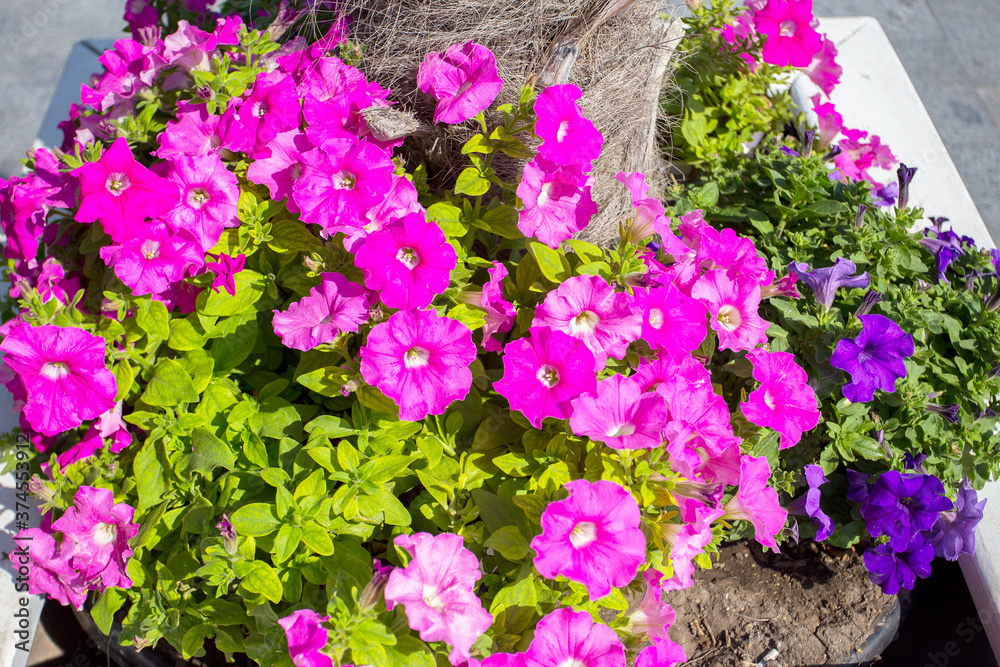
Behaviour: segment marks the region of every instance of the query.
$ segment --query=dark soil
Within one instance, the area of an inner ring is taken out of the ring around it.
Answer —
[[[677,613],[677,619],[670,636],[685,647],[691,667],[752,667],[774,648],[778,655],[766,663],[767,667],[799,667],[847,663],[857,652],[880,616],[896,602],[870,582],[860,554],[853,550],[832,549],[810,542],[784,547],[781,554],[765,551],[756,543],[740,542],[722,546],[719,560],[711,570],[697,570],[693,588],[664,594]]]

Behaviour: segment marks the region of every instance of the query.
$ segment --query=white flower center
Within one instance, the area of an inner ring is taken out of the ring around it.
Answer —
[[[735,306],[729,305],[725,305],[720,308],[717,320],[722,328],[731,332],[739,328],[742,322],[742,318],[739,310]]]
[[[437,611],[441,610],[445,606],[443,600],[439,597],[437,587],[429,584],[424,584],[422,588],[422,599],[428,606]]]
[[[188,193],[187,202],[190,207],[197,209],[201,209],[209,200],[210,196],[206,188],[199,186],[191,189]]]
[[[557,665],[557,667],[587,667],[586,663],[572,657],[568,657],[562,662]]]
[[[621,437],[630,436],[634,434],[636,430],[635,424],[630,423],[627,423],[616,426],[612,426],[606,433],[606,437]]]
[[[559,383],[559,376],[558,369],[552,366],[546,365],[540,367],[536,375],[537,379],[546,387],[551,389]]]
[[[119,196],[131,186],[130,182],[126,174],[122,173],[113,173],[108,175],[105,186],[107,191],[115,196]]]
[[[141,254],[147,259],[154,259],[159,256],[160,244],[159,242],[151,239],[147,239],[141,244],[140,249]]]
[[[780,28],[780,35],[783,37],[792,37],[795,35],[797,28],[797,23],[793,20],[789,19],[781,23]]]
[[[116,535],[116,525],[98,522],[92,530],[92,541],[99,546],[104,546],[110,544],[115,541]]]
[[[537,207],[544,207],[549,200],[551,191],[554,184],[550,181],[543,184],[537,199]]]
[[[569,128],[569,120],[562,120],[557,128],[556,139],[558,142],[562,142],[568,132]]]
[[[344,189],[349,190],[354,188],[356,179],[351,173],[343,172],[333,177],[332,182],[334,188],[339,189]]]
[[[576,549],[580,549],[585,547],[593,542],[597,539],[596,532],[596,524],[588,521],[582,521],[575,525],[569,536],[570,543]]]
[[[570,321],[570,331],[575,335],[593,333],[600,321],[600,317],[592,311],[587,310],[582,312]]]
[[[53,381],[57,380],[69,374],[69,370],[68,365],[62,362],[45,362],[40,369],[40,374],[47,379]]]
[[[404,356],[404,366],[409,369],[421,368],[427,366],[429,362],[430,352],[423,348],[415,346],[409,349]]]
[[[775,409],[776,403],[774,397],[769,390],[766,390],[763,397],[764,402],[767,407],[771,409]]]
[[[401,247],[397,253],[397,258],[407,269],[412,270],[416,268],[420,263],[420,259],[415,248],[409,247]]]
[[[649,326],[658,331],[664,324],[664,316],[662,311],[658,308],[651,308],[648,318],[648,322]]]

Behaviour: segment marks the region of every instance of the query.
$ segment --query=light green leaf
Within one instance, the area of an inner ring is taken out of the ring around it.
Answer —
[[[240,587],[252,593],[260,594],[275,604],[281,602],[283,595],[283,587],[275,570],[261,561],[255,561],[250,564],[252,568],[246,575],[241,578]]]
[[[150,300],[143,300],[136,312],[136,322],[140,328],[152,337],[158,338],[164,340],[168,339],[171,332],[169,322],[169,315],[163,301],[148,299]]]
[[[230,316],[246,312],[255,304],[264,293],[265,285],[264,276],[254,271],[246,269],[235,275],[236,293],[232,296],[223,290],[217,293],[212,290],[203,290],[199,295],[196,302],[199,313],[209,316]]]
[[[198,472],[210,477],[215,467],[222,467],[228,470],[232,470],[236,462],[236,455],[230,446],[221,440],[212,433],[203,428],[197,428],[192,432],[191,439],[192,451],[187,468],[188,474]]]
[[[530,250],[537,262],[542,275],[550,281],[559,284],[571,276],[570,266],[568,261],[563,253],[552,249],[542,243],[532,242],[530,245]]]
[[[252,503],[241,507],[233,513],[230,519],[237,533],[244,536],[259,537],[268,535],[274,532],[281,524],[275,513],[274,505],[268,503]]]
[[[171,359],[161,359],[155,366],[153,374],[142,397],[143,401],[150,405],[161,407],[172,407],[182,403],[187,403],[197,401],[199,396],[191,377],[178,361]]]
[[[156,452],[156,440],[147,440],[136,455],[133,464],[133,468],[139,500],[137,510],[141,511],[154,506],[159,503],[167,488],[165,473]]]
[[[486,179],[481,177],[479,170],[473,167],[469,167],[462,171],[456,180],[455,191],[456,194],[465,194],[471,196],[480,196],[486,193],[490,187],[490,182]]]
[[[507,525],[492,533],[483,545],[500,553],[504,558],[516,562],[522,560],[530,551],[529,543],[516,525]]]
[[[301,221],[285,219],[275,223],[271,231],[272,240],[267,245],[277,253],[311,252],[322,248],[322,243]]]

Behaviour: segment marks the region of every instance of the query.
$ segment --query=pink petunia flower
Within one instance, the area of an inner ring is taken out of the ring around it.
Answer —
[[[132,39],[123,38],[114,42],[114,48],[106,51],[97,59],[105,67],[105,71],[94,88],[86,85],[81,86],[81,102],[103,112],[113,108],[112,115],[129,112],[133,109],[135,95],[151,86],[155,78],[166,63],[160,53],[161,45],[146,45]]]
[[[709,325],[718,333],[720,349],[727,349],[735,351],[754,348],[767,342],[766,330],[769,324],[759,316],[758,310],[761,298],[761,289],[759,285],[731,279],[724,270],[709,270],[692,288],[691,296],[701,301],[708,309],[710,314]]]
[[[15,571],[22,567],[27,567],[27,575],[28,593],[35,595],[44,594],[64,605],[70,605],[81,611],[87,595],[87,580],[69,563],[74,547],[72,539],[64,538],[60,546],[51,530],[44,527],[20,530],[13,538],[20,548],[11,552],[9,557]]]
[[[540,428],[545,417],[564,419],[571,415],[571,401],[583,393],[596,393],[596,376],[594,356],[583,342],[560,331],[544,328],[531,328],[528,337],[507,343],[503,355],[504,374],[502,379],[494,383],[494,389],[508,400],[512,410],[520,411],[535,428]]]
[[[635,244],[642,244],[655,234],[660,234],[662,251],[676,257],[683,256],[691,250],[676,237],[670,226],[670,220],[665,215],[663,204],[658,198],[648,196],[649,185],[645,181],[645,175],[640,172],[618,172],[615,178],[628,188],[636,211],[629,229],[629,240]]]
[[[543,142],[538,150],[540,156],[561,165],[580,164],[583,171],[589,171],[592,161],[599,157],[604,140],[603,136],[589,119],[585,118],[576,101],[582,97],[582,90],[574,84],[561,84],[548,87],[538,95],[534,104],[536,116],[535,133]]]
[[[200,156],[179,156],[171,160],[169,164],[163,162],[160,172],[169,181],[177,185],[180,197],[175,207],[161,217],[172,231],[187,230],[198,239],[202,250],[206,252],[212,249],[222,236],[224,228],[240,226],[237,208],[240,193],[239,183],[235,174],[227,169],[221,159],[213,153]]]
[[[469,329],[455,320],[437,315],[433,310],[422,311],[408,310],[395,313],[389,320],[374,327],[360,351],[361,362],[360,371],[365,382],[376,387],[400,406],[400,420],[419,421],[429,414],[433,415],[442,414],[450,404],[465,397],[472,385],[472,374],[468,367],[476,359],[476,348]]]
[[[684,664],[687,660],[687,656],[682,646],[678,643],[667,638],[654,640],[653,645],[642,649],[636,658],[635,667],[676,667]]]
[[[285,617],[278,619],[277,623],[284,629],[287,640],[289,654],[295,667],[333,667],[333,659],[322,652],[329,640],[329,630],[322,625],[329,620],[329,616],[322,616],[318,613],[309,609],[300,609]]]
[[[212,62],[211,55],[215,51],[218,41],[215,34],[203,30],[182,19],[177,22],[177,28],[175,32],[165,37],[163,55],[169,65],[177,67],[180,72],[201,71],[210,71]],[[182,80],[187,84],[187,78]]]
[[[412,560],[405,568],[396,568],[390,574],[384,593],[387,609],[391,611],[398,604],[403,604],[410,628],[418,631],[421,639],[427,642],[444,641],[452,648],[448,659],[455,666],[470,658],[471,645],[492,625],[493,616],[486,612],[474,591],[481,574],[477,557],[464,546],[461,536],[449,533],[434,535],[427,533],[417,533],[412,535],[400,535],[394,538],[396,549],[404,549],[411,554]]]
[[[81,486],[74,496],[74,504],[51,526],[73,540],[75,547],[71,557],[72,565],[89,581],[99,576],[104,587],[129,588],[133,584],[127,573],[127,562],[134,552],[127,543],[138,533],[139,525],[133,521],[134,508],[125,503],[115,503],[113,493],[110,489]]]
[[[214,292],[219,293],[221,289],[225,289],[230,296],[235,296],[235,276],[245,268],[245,254],[241,254],[235,257],[225,254],[220,255],[218,262],[206,261],[206,268],[216,274],[213,280],[212,288]]]
[[[821,35],[823,42],[821,50],[815,55],[812,63],[806,71],[806,75],[829,97],[840,82],[843,71],[842,67],[835,60],[838,54],[835,44],[825,35]]]
[[[830,147],[844,128],[843,118],[832,102],[821,103],[821,96],[817,94],[811,98],[814,113],[816,113],[818,121],[818,134],[816,138],[817,146],[824,149]]]
[[[584,275],[569,278],[546,296],[544,302],[537,307],[532,326],[557,329],[583,341],[594,354],[598,369],[604,368],[608,357],[623,358],[630,343],[638,339],[642,332],[641,314],[637,312],[632,297],[625,292],[618,292],[601,276]]]
[[[105,340],[79,328],[48,325],[33,327],[26,324],[18,324],[11,329],[9,334],[0,345],[6,363],[16,372],[26,391],[26,402],[23,413],[32,429],[46,436],[56,435],[80,425],[84,420],[94,419],[114,407],[117,390],[114,374],[105,365]]]
[[[669,559],[673,570],[672,577],[662,582],[661,587],[664,591],[683,590],[694,585],[693,575],[695,570],[693,559],[704,551],[705,547],[713,540],[712,522],[726,514],[724,509],[710,507],[693,499],[685,497],[678,497],[681,524],[667,524],[664,531],[664,539],[670,543]]]
[[[100,249],[100,257],[114,269],[115,274],[137,295],[152,294],[161,294],[173,284],[183,279],[191,269],[200,269],[204,264],[204,257],[200,243],[191,232],[183,229],[173,232],[160,220],[136,226],[131,237],[120,243],[114,243]]]
[[[97,162],[87,163],[70,173],[79,178],[82,195],[82,201],[75,218],[79,222],[100,222],[105,232],[115,241],[119,243],[134,235],[138,226],[148,217],[156,217],[167,213],[177,203],[179,195],[175,185],[158,176],[137,162],[125,138],[118,138]]]
[[[235,102],[239,106],[231,106],[223,118],[231,118],[231,123],[227,128],[223,145],[231,150],[256,155],[265,151],[268,143],[280,132],[290,130],[300,125],[302,112],[298,94],[292,77],[280,72],[261,72],[256,78],[245,99]]]
[[[347,280],[341,273],[322,273],[322,283],[311,289],[310,294],[290,306],[286,312],[274,311],[273,325],[275,333],[282,338],[282,345],[305,352],[321,344],[333,342],[341,331],[358,331],[359,325],[368,319],[368,299],[363,286]]]
[[[302,173],[293,186],[293,200],[300,210],[303,222],[319,224],[329,235],[342,231],[349,233],[367,224],[366,212],[380,202],[391,184],[391,177],[394,167],[390,157],[380,149],[364,140],[359,142],[349,139],[332,139],[321,147],[302,153]]]
[[[628,617],[628,630],[634,634],[641,634],[653,639],[669,639],[668,631],[670,626],[676,621],[676,614],[672,607],[662,599],[661,581],[664,575],[656,570],[645,570],[645,580],[646,590],[640,603],[632,610]]]
[[[176,158],[184,155],[195,156],[204,155],[217,152],[221,146],[222,138],[220,127],[221,116],[209,114],[206,105],[182,100],[178,102],[176,120],[169,121],[165,130],[158,137],[159,147],[156,151],[157,156],[164,159]]]
[[[450,283],[450,272],[457,266],[457,253],[438,226],[418,213],[411,213],[389,225],[386,229],[369,235],[356,251],[355,264],[364,273],[365,285],[372,290],[380,290],[381,301],[391,308],[422,308],[430,304],[434,296],[445,291]]]
[[[595,623],[588,613],[575,611],[567,606],[555,610],[538,621],[533,640],[523,658],[523,667],[624,667],[626,663],[624,648],[615,631],[605,625]]]
[[[34,160],[34,174],[38,181],[38,187],[44,189],[45,204],[52,207],[67,208],[74,208],[77,204],[77,196],[79,189],[79,181],[64,169],[62,162],[49,150],[45,148],[38,148],[30,152]]]
[[[517,196],[524,202],[524,208],[518,212],[518,229],[526,236],[534,236],[550,247],[555,248],[588,225],[591,217],[599,211],[591,196],[593,177],[584,174],[578,165],[561,166],[540,156],[525,165],[522,179],[516,190]]]
[[[778,550],[774,537],[784,526],[788,513],[780,505],[777,492],[767,485],[771,472],[767,459],[763,457],[742,456],[740,466],[741,477],[737,495],[725,505],[725,518],[747,520],[754,526],[756,540],[763,545]]]
[[[796,362],[793,355],[785,352],[771,352],[762,349],[749,351],[748,358],[753,362],[753,377],[761,383],[759,387],[750,393],[746,402],[740,404],[745,417],[754,424],[773,429],[781,435],[780,448],[785,449],[793,446],[801,440],[802,433],[816,427],[821,413],[817,409],[815,392],[808,384],[808,375]]]
[[[301,129],[295,128],[277,134],[267,145],[269,152],[269,156],[256,158],[248,168],[247,177],[251,182],[266,185],[273,200],[278,201],[289,197],[287,204],[291,212],[300,212],[292,197],[294,184],[302,172],[302,155],[315,148]]]
[[[417,84],[421,91],[429,94],[438,101],[433,120],[435,124],[441,122],[453,124],[464,122],[490,106],[500,91],[503,83],[498,75],[496,57],[487,47],[471,42],[449,46],[444,52],[431,52],[426,55],[418,71]]]
[[[514,306],[504,298],[502,291],[503,280],[508,274],[507,269],[499,262],[494,262],[493,267],[488,270],[489,280],[483,287],[479,305],[486,310],[486,315],[483,332],[483,346],[485,350],[495,352],[501,350],[503,346],[494,336],[499,333],[505,333],[512,328],[517,314]]]
[[[405,177],[393,174],[391,178],[392,185],[383,195],[382,202],[367,210],[366,215],[367,221],[364,226],[363,230],[355,230],[356,236],[345,241],[345,247],[350,252],[355,251],[356,245],[363,241],[365,235],[374,233],[385,229],[393,222],[414,213],[426,216],[426,211],[419,203],[417,190],[411,181]],[[348,242],[355,244],[349,247]]]
[[[813,19],[812,0],[768,0],[766,6],[754,14],[754,23],[756,30],[767,38],[763,48],[762,57],[765,62],[778,66],[808,67],[817,53],[822,49],[822,37],[811,25]]]
[[[560,575],[585,585],[591,599],[599,599],[609,594],[612,588],[619,588],[630,584],[646,558],[646,539],[639,527],[641,519],[638,504],[629,492],[616,483],[602,480],[592,483],[581,479],[564,484],[570,492],[569,498],[550,503],[541,515],[542,533],[532,539],[531,546],[536,553],[533,563],[542,576],[553,579]]]
[[[597,383],[597,396],[583,395],[573,400],[570,426],[574,434],[602,442],[614,449],[652,449],[664,443],[661,434],[667,415],[663,397],[655,393],[643,393],[639,381],[620,375],[614,375]]]
[[[12,176],[6,180],[0,179],[0,225],[6,238],[4,245],[4,257],[27,262],[35,261],[41,239],[46,227],[46,219],[49,209],[44,185],[33,173],[24,177]]]
[[[101,415],[97,422],[91,426],[80,441],[57,456],[60,469],[64,469],[68,466],[76,462],[90,457],[103,449],[106,441],[110,442],[109,449],[112,453],[118,453],[131,444],[132,438],[122,417],[122,402],[118,401],[113,409]]]
[[[655,349],[661,349],[678,359],[697,349],[704,340],[707,333],[707,310],[701,302],[685,295],[672,285],[661,287],[654,287],[648,290],[635,289],[635,308],[642,313],[642,339]]]

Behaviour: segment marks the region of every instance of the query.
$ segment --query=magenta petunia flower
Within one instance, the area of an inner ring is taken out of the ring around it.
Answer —
[[[393,174],[390,189],[383,194],[383,198],[381,202],[366,212],[367,221],[363,229],[354,230],[355,235],[344,242],[349,252],[355,251],[355,246],[349,246],[349,242],[356,244],[362,241],[365,235],[380,231],[388,227],[392,222],[403,218],[409,214],[416,213],[426,216],[426,211],[419,203],[417,190],[411,181],[405,177]]]
[[[838,53],[834,42],[825,35],[821,35],[822,41],[822,46],[819,52],[815,55],[812,63],[806,71],[806,75],[822,90],[828,98],[840,81],[844,69],[835,61]]]
[[[173,284],[183,279],[191,269],[200,269],[204,264],[204,256],[199,242],[193,234],[185,229],[173,232],[160,220],[136,226],[131,237],[120,243],[115,243],[101,248],[100,255],[125,285],[129,286],[136,295],[161,294]]]
[[[368,319],[368,299],[363,286],[348,280],[339,273],[322,273],[322,283],[311,289],[309,295],[290,305],[287,311],[274,311],[273,325],[275,333],[281,337],[283,345],[293,349],[307,351],[321,344],[333,342],[341,331],[358,331],[359,325]]]
[[[74,504],[51,526],[73,540],[75,546],[71,559],[73,567],[80,571],[87,581],[99,577],[104,587],[129,588],[132,584],[127,572],[127,562],[134,552],[127,543],[138,533],[139,525],[133,521],[134,508],[125,503],[115,503],[113,492],[109,489],[81,486],[74,496]]]
[[[363,379],[396,402],[400,409],[400,420],[419,421],[429,414],[433,415],[442,414],[450,404],[465,397],[472,385],[472,374],[468,367],[476,359],[476,348],[469,329],[455,320],[437,315],[433,310],[422,311],[408,310],[395,313],[389,320],[374,327],[360,351],[361,363],[360,368]]]
[[[878,314],[861,315],[862,331],[853,339],[843,339],[838,342],[830,360],[832,366],[848,373],[852,379],[842,387],[843,395],[852,402],[865,402],[873,400],[875,389],[894,393],[896,380],[906,376],[905,357],[913,356],[914,348],[912,336],[905,332],[893,320]]]
[[[573,84],[560,84],[548,87],[538,95],[533,106],[536,116],[535,133],[543,142],[538,150],[540,156],[557,164],[568,165],[579,164],[583,171],[589,171],[592,161],[599,157],[604,138],[591,121],[584,117],[581,109],[576,102],[582,95],[581,89]]]
[[[421,91],[429,94],[438,101],[433,120],[435,124],[441,122],[453,124],[464,122],[490,106],[502,88],[503,83],[498,74],[495,56],[487,47],[471,42],[449,46],[444,52],[431,52],[426,55],[418,71],[417,84]]]
[[[483,332],[483,346],[486,351],[500,351],[503,346],[494,336],[499,333],[505,333],[512,328],[517,314],[514,306],[504,298],[502,291],[503,280],[508,274],[507,269],[499,262],[494,262],[493,267],[488,270],[489,280],[483,287],[479,305],[486,310],[486,315]]]
[[[518,228],[526,236],[534,236],[550,247],[557,249],[561,242],[568,239],[587,226],[592,216],[599,211],[591,196],[593,177],[584,174],[578,165],[561,166],[540,156],[525,165],[522,179],[515,192],[525,205],[518,213]]]
[[[366,287],[381,291],[380,298],[389,308],[422,308],[430,304],[434,296],[445,291],[450,283],[450,273],[457,265],[457,253],[438,226],[418,213],[411,213],[389,225],[386,229],[369,235],[356,251],[355,264],[364,274]]]
[[[569,607],[563,607],[555,610],[538,621],[533,639],[523,658],[523,667],[625,667],[624,648],[615,631],[605,625],[595,623],[589,613],[575,611]]]
[[[697,349],[704,340],[707,333],[707,310],[701,302],[685,295],[672,285],[661,287],[654,287],[648,290],[635,289],[635,308],[642,313],[642,339],[655,349],[662,349],[673,357],[678,359]]]
[[[664,577],[660,571],[650,569],[645,571],[645,590],[642,600],[631,612],[628,617],[628,628],[631,633],[644,635],[651,639],[669,639],[668,631],[670,626],[676,621],[676,614],[672,607],[662,599],[661,581]]]
[[[8,365],[16,372],[26,391],[26,402],[23,413],[32,429],[46,436],[56,435],[80,425],[84,420],[94,419],[114,407],[117,390],[115,377],[105,364],[105,340],[78,328],[47,325],[32,327],[26,324],[19,324],[13,327],[0,345]]]
[[[241,254],[235,257],[225,254],[220,255],[218,262],[206,261],[206,268],[216,274],[213,280],[212,288],[214,292],[219,293],[221,289],[225,289],[230,296],[235,296],[235,276],[245,268],[245,254]]]
[[[584,275],[569,278],[546,296],[545,301],[536,308],[532,327],[548,327],[562,331],[583,341],[594,354],[598,369],[603,369],[609,356],[618,359],[624,358],[629,344],[639,338],[642,330],[641,315],[636,309],[632,297],[625,292],[618,292],[601,276]]]
[[[720,349],[738,351],[766,344],[768,323],[759,316],[758,309],[761,298],[761,289],[759,285],[731,279],[723,269],[707,271],[693,286],[691,296],[702,302],[709,310],[711,327],[718,333]]]
[[[670,226],[670,219],[666,216],[662,202],[658,198],[648,196],[649,185],[645,181],[645,175],[640,172],[618,172],[615,178],[628,188],[636,211],[629,229],[629,238],[632,243],[640,245],[655,234],[659,234],[661,238],[660,247],[668,254],[679,257],[691,251],[674,233]]]
[[[261,72],[257,77],[246,98],[240,101],[232,101],[223,122],[230,118],[223,145],[231,150],[254,155],[266,151],[267,145],[279,133],[300,126],[302,111],[298,94],[292,77],[280,72]]]
[[[670,545],[669,559],[673,570],[673,576],[661,583],[661,588],[666,591],[687,589],[694,585],[693,575],[695,570],[693,559],[703,552],[705,548],[713,539],[712,522],[726,514],[724,509],[711,507],[703,503],[675,492],[678,502],[680,517],[683,523],[675,524],[664,524],[664,538]]]
[[[412,535],[399,535],[393,539],[397,549],[404,549],[411,554],[412,560],[405,568],[396,568],[390,574],[384,593],[387,609],[391,611],[397,604],[403,604],[410,628],[418,631],[423,641],[444,641],[452,648],[448,658],[454,666],[470,658],[471,645],[492,625],[493,617],[484,610],[474,590],[481,574],[477,557],[464,546],[461,536],[449,533],[434,535],[427,533],[417,533]]]
[[[57,543],[53,533],[43,528],[32,528],[19,531],[13,539],[28,555],[23,555],[17,550],[12,551],[9,556],[14,570],[27,566],[27,575],[28,593],[35,595],[44,594],[64,605],[70,605],[81,611],[88,591],[86,578],[70,564],[73,547],[72,539],[64,538],[61,545]]]
[[[73,463],[90,457],[103,449],[107,440],[109,444],[109,452],[118,453],[131,444],[132,438],[122,417],[122,402],[118,401],[113,409],[101,415],[97,422],[91,426],[80,441],[63,452],[58,457],[59,468],[64,469]]]
[[[520,411],[535,428],[540,428],[545,417],[564,419],[571,415],[571,401],[583,393],[596,393],[596,376],[594,355],[583,342],[560,331],[544,327],[530,329],[528,337],[507,343],[503,356],[504,374],[502,379],[494,383],[494,389],[508,400],[512,410]]]
[[[770,467],[765,457],[742,456],[740,464],[741,477],[737,495],[728,502],[725,507],[726,512],[725,517],[731,519],[741,519],[751,522],[755,530],[755,538],[759,543],[777,550],[777,546],[774,537],[784,526],[788,513],[780,506],[777,491],[767,486],[771,473]]]
[[[793,355],[786,352],[772,352],[761,349],[748,351],[748,357],[753,364],[753,376],[760,384],[741,405],[744,416],[754,424],[775,430],[781,435],[780,448],[784,449],[796,445],[801,439],[802,433],[815,427],[819,421],[820,413],[817,407],[815,392],[807,383],[808,377],[805,371],[797,364]]]
[[[264,185],[268,188],[272,199],[278,201],[289,197],[287,204],[292,212],[299,212],[292,197],[294,184],[302,170],[302,155],[315,148],[301,129],[295,128],[278,134],[266,145],[270,151],[268,157],[259,157],[248,167],[247,178],[252,182]]]
[[[822,49],[822,37],[811,25],[813,19],[812,0],[768,0],[767,5],[754,14],[754,24],[758,32],[767,37],[763,48],[762,57],[765,62],[778,66],[808,67],[817,53]]]
[[[332,139],[320,147],[301,154],[302,173],[293,186],[293,200],[302,212],[302,221],[318,224],[331,235],[341,231],[348,233],[367,224],[366,211],[379,203],[390,188],[393,163],[387,154],[366,140]]]
[[[542,576],[553,579],[560,575],[585,585],[592,600],[609,595],[612,587],[619,588],[630,584],[646,558],[646,540],[640,528],[640,511],[637,503],[628,491],[616,483],[602,480],[592,483],[582,479],[568,482],[564,485],[570,492],[569,498],[550,503],[541,515],[542,533],[532,539],[531,546],[535,551],[534,565]]]
[[[665,425],[667,414],[663,397],[656,393],[643,393],[639,381],[617,374],[598,383],[596,396],[583,395],[573,400],[570,426],[574,434],[602,442],[613,449],[651,449],[663,445],[662,430]]]
[[[164,169],[167,180],[177,185],[180,197],[176,206],[160,218],[175,232],[184,229],[190,232],[199,240],[201,249],[206,252],[212,249],[219,240],[225,227],[236,227],[240,224],[237,208],[240,192],[239,182],[235,174],[227,169],[221,159],[213,153],[200,156],[180,156],[170,160],[169,169]]]
[[[175,185],[158,176],[136,161],[124,138],[118,138],[97,162],[86,163],[70,173],[79,178],[82,195],[82,201],[75,220],[90,223],[98,221],[115,242],[121,242],[133,235],[136,227],[148,217],[156,217],[167,213],[178,201],[178,191]]]
[[[654,640],[653,645],[642,649],[636,658],[635,667],[676,667],[684,664],[687,660],[687,656],[682,646],[668,638]]]
[[[46,227],[46,219],[49,209],[44,185],[41,180],[31,173],[24,177],[12,176],[6,180],[0,179],[0,225],[6,238],[4,245],[4,257],[25,262],[33,262],[38,252],[39,244]]]
[[[277,623],[284,629],[287,640],[289,655],[295,667],[333,667],[333,661],[331,657],[323,653],[329,639],[329,630],[322,625],[329,620],[329,616],[322,616],[318,613],[309,609],[300,609],[285,617],[278,619]]]
[[[159,146],[156,152],[157,156],[164,159],[173,159],[184,155],[198,156],[217,152],[223,142],[219,124],[222,116],[209,114],[206,105],[182,100],[178,102],[176,118],[168,123],[165,130],[158,136]]]

